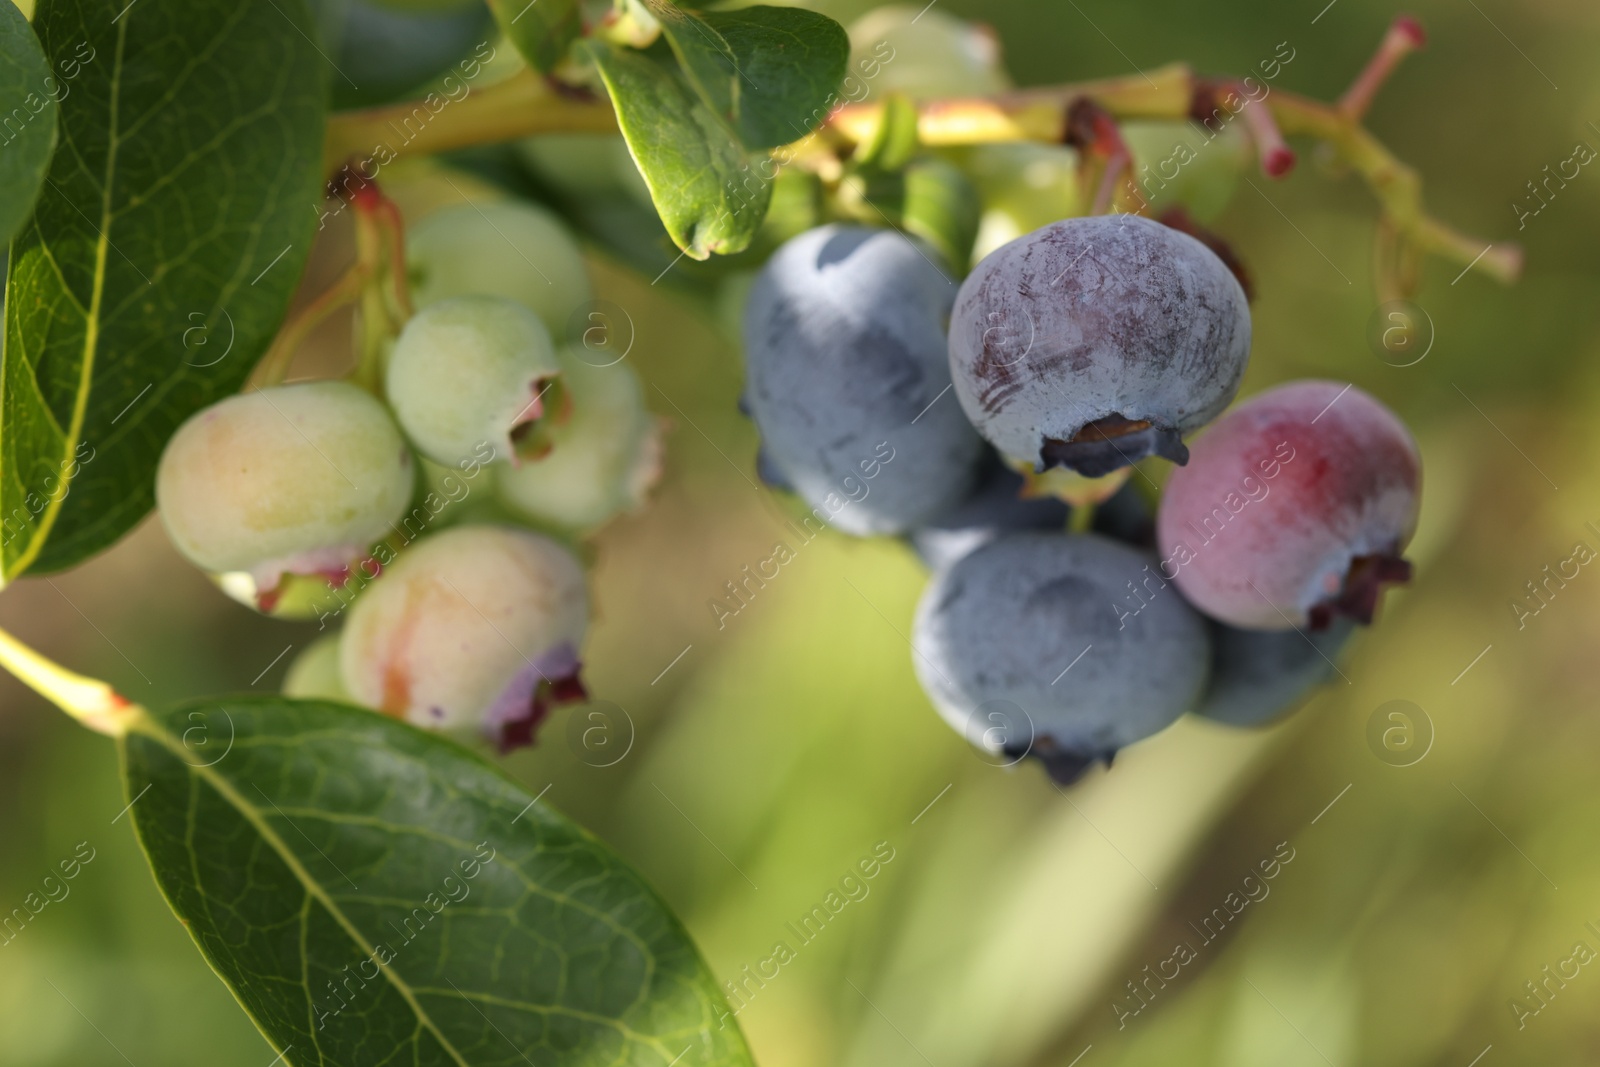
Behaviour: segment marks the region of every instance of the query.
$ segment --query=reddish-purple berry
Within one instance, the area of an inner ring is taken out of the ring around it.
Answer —
[[[1318,380],[1279,386],[1238,406],[1195,442],[1189,465],[1173,472],[1163,494],[1157,525],[1163,572],[1199,610],[1229,625],[1250,629],[1325,628],[1338,614],[1369,624],[1385,583],[1407,581],[1411,567],[1399,556],[1414,530],[1419,506],[1421,463],[1414,441],[1398,418],[1374,398],[1353,387]]]

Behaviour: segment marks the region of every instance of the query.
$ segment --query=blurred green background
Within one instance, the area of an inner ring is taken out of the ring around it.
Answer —
[[[1431,261],[1418,297],[1438,332],[1426,359],[1391,368],[1370,351],[1372,209],[1367,191],[1303,157],[1289,181],[1243,185],[1219,223],[1257,275],[1254,354],[1245,392],[1304,375],[1355,381],[1406,416],[1423,446],[1427,482],[1415,584],[1394,595],[1330,688],[1282,728],[1255,734],[1185,720],[1064,793],[1032,767],[991,768],[936,717],[914,684],[905,635],[925,575],[899,544],[819,537],[719,630],[707,603],[783,538],[773,500],[750,483],[755,434],[736,410],[739,358],[709,308],[596,257],[597,291],[632,315],[652,406],[673,421],[666,480],[651,511],[608,528],[597,544],[588,676],[596,696],[627,709],[635,735],[625,758],[601,769],[577,759],[563,711],[509,769],[634,861],[682,914],[719,977],[738,982],[783,939],[798,955],[764,986],[748,981],[740,1018],[764,1067],[1050,1065],[1546,1064],[1600,1061],[1600,966],[1572,963],[1579,942],[1600,953],[1600,655],[1600,576],[1584,569],[1521,623],[1511,605],[1580,542],[1600,550],[1600,172],[1585,170],[1519,233],[1512,204],[1581,140],[1600,148],[1600,7],[1569,0],[1416,3],[1432,39],[1379,96],[1369,125],[1424,176],[1430,209],[1470,233],[1525,243],[1527,276],[1512,289]],[[0,1063],[13,1066],[267,1064],[273,1054],[202,961],[156,892],[122,811],[114,751],[8,679],[0,681],[0,912],[16,906],[83,841],[95,852],[69,889],[0,950]],[[147,524],[113,551],[71,574],[20,581],[0,598],[0,624],[143,702],[273,686],[316,629],[262,620],[224,598]],[[1183,58],[1202,71],[1246,72],[1286,40],[1297,54],[1276,85],[1331,100],[1363,64],[1397,10],[1368,0],[1206,4],[939,0],[939,10],[992,23],[1021,85],[1118,74]],[[894,858],[815,940],[801,947],[788,929],[876,847]],[[1407,701],[1432,746],[1409,767],[1379,758],[1368,723],[1393,700]],[[1199,933],[1205,917],[1237,903],[1263,862],[1288,857],[1215,941]],[[819,4],[846,22],[870,4]],[[1195,951],[1173,979],[1170,960],[1181,940]]]

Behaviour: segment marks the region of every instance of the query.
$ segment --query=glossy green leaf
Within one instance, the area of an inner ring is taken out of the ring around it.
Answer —
[[[759,227],[771,195],[770,167],[764,156],[752,157],[723,123],[695,95],[678,72],[644,54],[591,39],[585,46],[597,65],[617,113],[618,123],[634,160],[649,187],[653,203],[674,242],[694,260],[746,249]]]
[[[750,1067],[751,1057],[721,993],[682,926],[643,880],[608,848],[474,755],[446,741],[375,713],[320,702],[255,696],[199,703],[154,715],[121,742],[136,830],[167,900],[206,957],[288,1063],[321,1067],[535,1065],[539,1067]]]
[[[693,13],[660,0],[650,4],[687,78],[703,102],[722,118],[749,148],[770,148],[800,139],[818,126],[827,115],[831,97],[844,79],[849,54],[849,40],[842,26],[821,14],[796,8],[755,6],[722,12]]]
[[[302,270],[320,212],[323,72],[303,0],[224,4],[201,0],[43,0],[33,26],[58,73],[71,61],[79,67],[59,105],[59,147],[34,213],[12,243],[0,374],[0,574],[8,580],[27,568],[60,569],[105,548],[140,520],[153,504],[153,471],[167,438],[190,413],[238,389],[276,331]]]
[[[0,4],[0,191],[0,242],[8,241],[25,220],[42,185],[55,142],[57,99],[65,90],[60,79],[55,77],[31,26],[13,3]]]
[[[569,47],[583,30],[579,0],[487,0],[502,31],[532,67],[541,72],[549,72],[563,59]]]

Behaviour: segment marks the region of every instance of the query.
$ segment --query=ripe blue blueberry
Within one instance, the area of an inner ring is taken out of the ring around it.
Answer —
[[[1213,655],[1211,679],[1196,713],[1221,723],[1244,727],[1262,725],[1301,706],[1313,690],[1332,677],[1339,653],[1355,628],[1355,623],[1342,618],[1325,630],[1313,632],[1243,630],[1214,622],[1210,623]]]
[[[1052,496],[1024,497],[1025,479],[991,453],[973,491],[966,499],[910,534],[911,544],[924,563],[932,570],[940,570],[1002,533],[1019,530],[1065,530],[1072,507]]]
[[[1172,588],[1159,586],[1136,613],[1123,606],[1129,583],[1145,582],[1152,556],[1098,536],[1019,531],[992,539],[935,576],[918,606],[912,639],[917,677],[944,719],[975,744],[995,752],[1037,757],[1057,781],[1071,782],[1097,760],[1108,760],[1118,749],[1162,730],[1196,702],[1205,683],[1210,653],[1204,622]],[[997,734],[986,721],[996,707],[1020,709],[1027,722]]]
[[[949,355],[956,396],[978,431],[1013,461],[1043,470],[1059,465],[1095,478],[1155,453],[1181,464],[1188,460],[1182,437],[1219,415],[1236,393],[1247,362],[1251,330],[1245,294],[1225,264],[1198,240],[1143,217],[1121,215],[1077,218],[1056,222],[1002,247],[981,261],[960,288],[950,323]]]
[[[966,496],[982,454],[982,443],[953,399],[942,395],[951,385],[944,349],[944,329],[955,287],[919,245],[894,231],[832,225],[804,233],[783,245],[763,269],[751,291],[743,319],[747,374],[745,397],[771,463],[798,494],[843,531],[857,535],[898,534],[929,520]]]

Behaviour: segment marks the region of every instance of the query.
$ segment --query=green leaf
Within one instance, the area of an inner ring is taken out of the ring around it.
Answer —
[[[584,45],[598,67],[617,114],[618,123],[635,162],[648,185],[654,205],[674,242],[691,258],[703,260],[713,253],[728,254],[746,249],[759,227],[772,192],[767,157],[752,157],[724,124],[695,97],[679,73],[643,54],[592,39]]]
[[[944,159],[930,156],[915,159],[899,171],[883,171],[874,166],[853,168],[840,183],[839,206],[852,217],[869,225],[888,225],[919,238],[936,250],[952,274],[958,277],[965,275],[981,218],[981,201],[972,183],[958,167]]]
[[[55,142],[57,98],[67,91],[55,76],[30,25],[13,3],[0,4],[0,188],[6,191],[0,202],[0,242],[8,241],[25,220],[42,185]]]
[[[642,879],[609,849],[474,755],[446,741],[375,713],[327,703],[252,696],[193,704],[148,717],[120,742],[134,823],[161,890],[213,967],[288,1063],[329,1067],[468,1065],[750,1067],[752,1059],[722,995],[683,927]]]
[[[880,120],[871,140],[862,148],[853,161],[858,168],[894,171],[904,168],[915,154],[919,146],[918,113],[914,103],[904,93],[892,92],[886,96]]]
[[[0,577],[9,580],[30,566],[59,570],[105,548],[140,520],[153,504],[153,471],[167,438],[188,415],[238,388],[277,330],[302,270],[321,209],[323,62],[309,36],[311,24],[302,0],[223,4],[202,0],[43,0],[33,26],[59,72],[70,59],[81,65],[59,107],[60,146],[33,216],[12,244],[0,365]]]
[[[823,122],[845,75],[849,54],[849,40],[842,26],[822,14],[795,8],[756,6],[722,12],[692,13],[660,0],[652,0],[651,6],[675,55],[699,97],[751,148],[773,148],[802,138]]]
[[[580,0],[487,0],[500,28],[532,67],[547,74],[560,63],[572,42],[578,38],[582,30]]]

